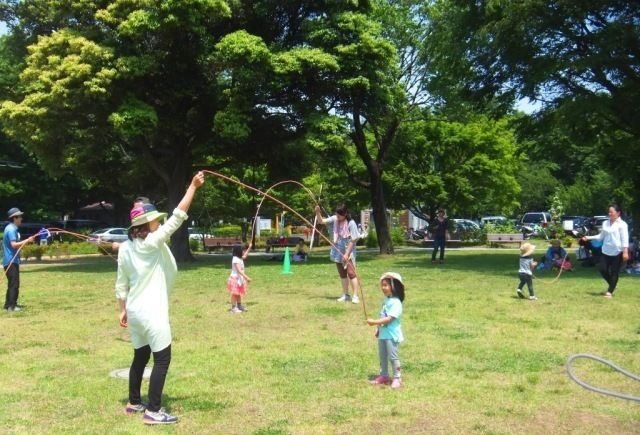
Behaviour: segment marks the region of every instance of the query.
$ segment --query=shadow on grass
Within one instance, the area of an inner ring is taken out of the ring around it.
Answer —
[[[437,271],[446,275],[446,271],[466,271],[480,275],[503,276],[513,278],[517,277],[519,251],[515,250],[497,249],[466,249],[446,250],[445,264],[430,264],[431,249],[403,249],[399,248],[394,255],[380,255],[376,249],[361,249],[358,253],[357,262],[358,268],[365,268],[370,263],[386,257],[391,259],[395,268],[423,269],[427,271]],[[24,262],[20,272],[25,274],[44,271],[73,273],[77,272],[105,274],[113,274],[117,268],[116,260],[108,256],[89,255],[70,258]],[[197,271],[202,269],[230,271],[231,261],[231,253],[219,254],[195,253],[193,261],[178,264],[178,269],[184,271]],[[291,263],[294,271],[325,265],[331,272],[335,271],[334,263],[329,260],[327,251],[318,251],[309,255],[308,261]],[[245,262],[247,268],[257,270],[262,269],[279,270],[283,265],[282,261],[273,261],[270,254],[254,253]],[[591,281],[599,275],[596,267],[587,267],[577,264],[573,272],[563,272],[560,279],[575,281]],[[554,271],[536,271],[533,276],[541,282],[555,279],[558,274]],[[332,295],[321,297],[328,300],[335,299]],[[602,292],[590,292],[595,296],[601,296]],[[627,274],[621,273],[620,278],[624,279]],[[536,258],[544,254],[536,252]]]
[[[444,274],[449,270],[454,271],[467,271],[483,275],[489,275],[493,276],[500,275],[517,279],[519,251],[515,250],[504,251],[499,249],[470,250],[452,250],[446,251],[445,264],[431,264],[430,257],[430,251],[424,254],[420,251],[401,251],[394,255],[396,265],[400,268],[422,268],[426,271],[438,271]],[[592,281],[594,277],[600,277],[597,268],[584,266],[577,264],[573,271],[564,271],[558,280],[585,281]],[[557,271],[545,271],[534,271],[534,283],[537,278],[541,283],[544,281],[549,282],[559,276]],[[533,255],[538,259],[544,255],[537,253]],[[627,274],[620,274],[621,278]],[[601,296],[603,293],[594,293]]]

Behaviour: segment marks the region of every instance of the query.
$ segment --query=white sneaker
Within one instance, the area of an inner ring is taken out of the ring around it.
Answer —
[[[339,302],[345,302],[350,300],[350,298],[348,294],[344,294],[339,298],[336,300]]]
[[[537,297],[535,296],[529,296],[529,300],[537,300]]]
[[[356,295],[354,295],[351,299],[352,303],[357,304],[359,303],[359,297]]]

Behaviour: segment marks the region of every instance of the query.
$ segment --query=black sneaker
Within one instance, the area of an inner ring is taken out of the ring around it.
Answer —
[[[519,298],[524,299],[525,297],[521,289],[517,289],[517,293]]]

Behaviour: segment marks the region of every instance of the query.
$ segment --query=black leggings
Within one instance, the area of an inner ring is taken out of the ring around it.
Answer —
[[[622,255],[621,253],[616,256],[611,256],[604,254],[601,255],[600,266],[600,272],[602,276],[608,284],[608,288],[607,291],[612,294],[613,294],[616,288],[619,276],[620,269],[622,264]]]
[[[524,273],[519,273],[520,282],[518,286],[519,291],[520,289],[521,291],[526,283],[527,287],[530,296],[535,296],[534,293],[532,278],[532,275],[531,275]]]
[[[161,399],[165,381],[171,359],[171,344],[164,349],[153,353],[154,363],[150,378],[148,395],[149,397],[148,409],[156,413],[161,407]],[[134,350],[134,357],[130,368],[129,377],[129,401],[132,405],[141,403],[141,396],[140,391],[145,367],[150,359],[151,353],[150,346],[147,345]]]

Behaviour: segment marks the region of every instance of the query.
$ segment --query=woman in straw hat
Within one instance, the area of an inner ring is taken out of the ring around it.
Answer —
[[[527,285],[530,300],[535,300],[537,299],[534,293],[532,280],[533,276],[533,270],[537,267],[537,262],[533,260],[533,253],[535,250],[535,246],[529,243],[525,243],[520,246],[519,269],[519,274],[520,282],[517,288],[517,294],[519,298],[525,298],[522,290],[525,284]]]
[[[121,244],[118,251],[118,270],[115,289],[120,308],[120,325],[129,329],[134,352],[129,374],[129,401],[125,408],[127,414],[143,413],[143,423],[148,424],[169,424],[178,422],[178,418],[167,413],[161,406],[162,393],[171,357],[171,330],[169,320],[169,293],[173,286],[177,271],[175,259],[166,243],[170,237],[183,223],[187,218],[187,213],[196,191],[204,182],[204,174],[200,171],[193,178],[185,194],[165,224],[161,225],[160,220],[165,218],[167,213],[158,212],[153,204],[147,203],[135,204],[130,213],[131,223],[129,230],[129,240]],[[154,363],[149,384],[148,405],[142,403],[140,391],[144,370],[153,352]]]

